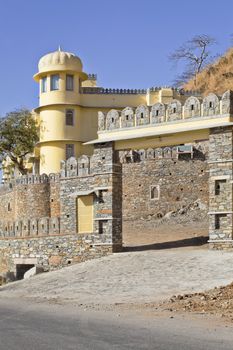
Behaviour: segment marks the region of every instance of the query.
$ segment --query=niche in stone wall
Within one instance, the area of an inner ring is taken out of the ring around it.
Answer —
[[[226,222],[227,218],[227,214],[215,214],[215,229],[218,230],[224,227],[227,227]]]
[[[221,195],[219,194],[223,193],[224,189],[224,184],[226,183],[226,179],[218,179],[220,180],[216,180],[215,183],[215,195]]]
[[[98,231],[99,229],[99,234],[105,234],[107,229],[107,225],[108,221],[106,220],[99,220],[98,225],[99,223]]]
[[[150,199],[153,200],[159,200],[160,198],[160,185],[151,185],[150,188]]]

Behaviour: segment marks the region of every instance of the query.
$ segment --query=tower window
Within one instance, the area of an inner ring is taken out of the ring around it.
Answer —
[[[195,110],[194,109],[194,104],[191,104],[191,111]]]
[[[213,108],[213,104],[211,100],[209,103],[209,108]]]
[[[70,110],[66,110],[66,125],[69,126],[73,126],[74,124],[74,111],[69,109]]]
[[[57,74],[53,75],[51,75],[50,79],[51,79],[50,83],[50,87],[51,91],[58,90],[59,90],[59,75]]]
[[[41,92],[43,93],[47,92],[47,77],[43,77],[41,80]]]
[[[159,110],[156,110],[156,116],[159,116]]]
[[[144,114],[142,112],[141,114],[141,119],[145,118],[144,117]]]
[[[69,159],[70,157],[74,157],[74,144],[66,144],[66,159]]]
[[[72,75],[66,75],[66,90],[71,91],[75,90],[74,89],[74,76]]]
[[[173,111],[173,113],[176,113],[176,108],[174,106]]]

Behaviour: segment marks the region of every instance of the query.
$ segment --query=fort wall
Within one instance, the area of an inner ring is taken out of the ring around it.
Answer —
[[[0,230],[0,273],[11,272],[17,276],[17,265],[34,265],[41,266],[45,270],[57,268],[75,262],[83,261],[101,256],[120,250],[122,245],[121,188],[121,164],[115,164],[114,160],[115,154],[112,143],[95,146],[93,157],[83,156],[78,159],[71,158],[61,164],[61,173],[56,175],[26,176],[1,187],[0,199],[1,203]],[[80,214],[77,198],[90,195],[93,200],[93,221],[91,232],[81,231],[78,223]]]
[[[123,178],[123,220],[137,220],[141,219],[163,217],[167,212],[176,211],[191,204],[198,199],[208,207],[209,192],[208,177],[209,179],[208,162],[208,141],[204,141],[186,147],[185,153],[178,154],[173,150],[178,147],[169,147],[153,150],[146,150],[134,151],[134,158],[126,152],[121,152],[121,158],[124,158],[122,170]],[[155,159],[155,151],[159,153],[160,157]]]

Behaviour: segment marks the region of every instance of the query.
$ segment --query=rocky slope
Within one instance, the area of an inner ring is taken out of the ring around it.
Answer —
[[[192,79],[186,84],[182,87],[186,90],[200,91],[203,95],[207,95],[208,93],[213,92],[219,95],[223,94],[226,90],[233,90],[233,48],[231,48],[215,62],[209,66],[197,75],[196,79]]]

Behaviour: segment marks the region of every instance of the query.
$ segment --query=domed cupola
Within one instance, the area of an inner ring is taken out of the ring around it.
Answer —
[[[73,73],[79,73],[80,77],[85,80],[86,78],[87,80],[87,74],[82,71],[83,67],[81,59],[73,53],[62,51],[60,46],[58,50],[47,54],[40,59],[38,65],[38,73],[34,75],[34,79],[37,81],[39,80],[41,75],[45,75],[43,74],[49,72],[54,72],[65,71]]]

